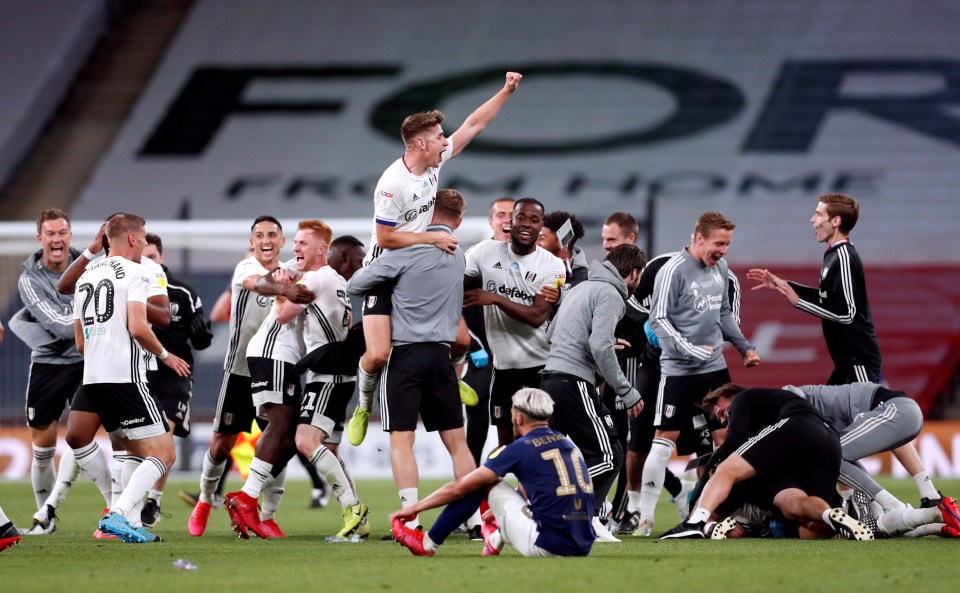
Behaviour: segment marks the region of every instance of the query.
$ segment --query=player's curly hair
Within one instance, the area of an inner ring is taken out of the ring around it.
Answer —
[[[543,226],[548,228],[556,234],[561,227],[569,218],[574,235],[572,240],[569,245],[572,247],[580,239],[584,237],[585,233],[583,225],[576,216],[564,211],[555,211],[545,215],[543,221]]]
[[[700,408],[709,413],[715,418],[714,407],[719,400],[724,397],[729,397],[733,398],[746,389],[743,385],[732,383],[728,383],[709,391],[700,404]]]

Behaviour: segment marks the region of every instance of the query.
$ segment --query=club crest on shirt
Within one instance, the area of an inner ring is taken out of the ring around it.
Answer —
[[[665,417],[670,418],[674,417],[675,411],[675,406],[673,405],[666,405],[664,408],[664,413]]]
[[[528,282],[532,282],[536,279],[537,274],[533,272],[527,272],[525,276],[525,280]]]

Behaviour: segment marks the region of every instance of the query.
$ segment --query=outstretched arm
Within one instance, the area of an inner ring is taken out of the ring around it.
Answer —
[[[800,298],[797,292],[788,281],[782,279],[772,273],[766,269],[752,269],[747,272],[748,279],[760,282],[751,290],[756,290],[762,288],[766,288],[776,290],[785,296],[792,306],[796,306]]]
[[[515,72],[507,72],[504,87],[495,95],[476,109],[451,136],[453,147],[451,158],[457,155],[478,135],[483,131],[496,116],[506,101],[518,87],[523,75]]]

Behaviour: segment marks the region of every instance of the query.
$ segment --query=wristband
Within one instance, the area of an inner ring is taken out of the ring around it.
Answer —
[[[91,252],[89,248],[86,248],[82,254],[85,258],[91,261],[95,258],[95,255]]]
[[[169,355],[168,351],[164,348],[163,348],[161,352],[158,356],[158,358],[162,361],[167,359]]]

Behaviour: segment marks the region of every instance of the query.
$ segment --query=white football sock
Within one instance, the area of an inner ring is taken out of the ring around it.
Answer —
[[[75,460],[84,472],[97,486],[101,493],[108,508],[112,505],[112,484],[113,480],[106,456],[96,442],[92,441],[89,445],[73,450]]]
[[[889,492],[885,490],[882,490],[874,496],[874,500],[879,503],[885,512],[897,509],[904,508],[906,505],[901,501],[895,497]]]
[[[359,395],[359,401],[358,406],[368,411],[372,409],[373,403],[373,399],[381,373],[381,369],[369,373],[363,369],[362,364],[358,365],[357,380]]]
[[[665,471],[670,456],[675,449],[675,445],[670,439],[655,437],[652,442],[651,448],[645,462],[642,474],[642,479],[640,509],[641,519],[654,519],[655,508],[663,487]]]
[[[321,443],[310,457],[310,463],[314,466],[324,479],[331,487],[333,493],[337,498],[343,509],[358,504],[359,501],[344,471],[339,459]]]
[[[121,496],[123,489],[123,469],[129,454],[125,451],[120,451],[114,450],[112,454],[111,477],[112,481],[111,490],[111,500],[110,509]]]
[[[938,508],[914,509],[906,507],[892,510],[882,515],[877,521],[878,528],[886,534],[892,536],[901,534],[921,526],[934,523],[939,523],[943,520],[941,514]]]
[[[710,511],[701,507],[697,507],[689,517],[687,520],[690,523],[706,522],[710,519],[711,513]]]
[[[133,476],[143,463],[145,458],[127,453],[123,468],[123,472],[121,476],[121,483],[125,492]],[[144,496],[149,488],[153,486],[153,482],[146,487],[141,495],[127,511],[124,515],[132,526],[137,527],[142,525],[141,516],[141,511],[145,501]],[[117,505],[123,496],[122,492],[121,495],[117,500]]]
[[[407,508],[415,505],[418,501],[418,488],[406,488],[398,491],[402,508]],[[419,518],[418,517],[406,523],[406,525],[412,528],[415,528],[420,525]]]
[[[54,483],[56,480],[56,474],[54,466],[54,456],[56,451],[56,447],[40,447],[32,445],[33,457],[31,467],[31,480],[38,510],[44,505],[47,498],[53,490]]]
[[[254,457],[249,467],[249,471],[247,479],[242,489],[242,491],[254,499],[258,499],[266,483],[273,479],[271,474],[273,465],[258,458]]]
[[[76,480],[79,474],[81,468],[76,461],[73,450],[68,447],[64,454],[61,457],[56,480],[52,491],[43,504],[51,506],[55,511],[65,499],[72,485]]]
[[[121,514],[133,525],[140,525],[139,507],[141,509],[146,492],[168,471],[165,464],[156,457],[148,457],[138,464],[130,461],[130,457],[141,458],[134,456],[128,456],[128,461],[124,467],[137,467],[127,478],[127,483],[121,496],[112,510]]]
[[[922,471],[912,477],[920,493],[921,498],[927,498],[932,500],[941,498],[939,493],[933,484],[931,479],[926,471]]]
[[[943,536],[942,531],[944,524],[940,523],[933,523],[920,526],[914,529],[901,534],[902,537],[908,537],[912,538],[936,535],[937,536]]]
[[[211,451],[208,449],[203,459],[201,476],[200,481],[200,493],[199,500],[207,504],[213,504],[217,485],[223,475],[226,464],[226,460],[219,463],[215,462],[212,457]]]
[[[263,491],[263,502],[261,506],[261,521],[267,521],[274,518],[280,506],[285,490],[285,483],[287,468],[285,467],[281,472],[264,486]]]

